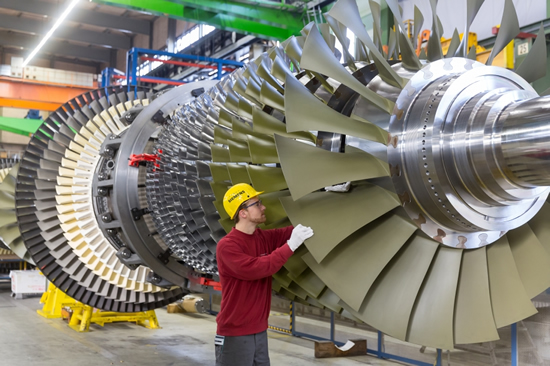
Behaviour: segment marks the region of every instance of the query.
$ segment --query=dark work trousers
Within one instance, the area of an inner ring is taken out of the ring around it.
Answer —
[[[269,366],[270,364],[268,349],[267,331],[255,334],[242,336],[227,336],[223,337],[223,345],[219,345],[221,337],[216,335],[217,341],[215,346],[216,366]]]

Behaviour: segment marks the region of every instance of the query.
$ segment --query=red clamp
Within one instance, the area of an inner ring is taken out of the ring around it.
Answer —
[[[129,166],[137,167],[141,166],[139,165],[145,166],[147,162],[153,162],[155,167],[158,168],[160,167],[158,163],[156,162],[161,158],[156,154],[132,154],[129,159]]]
[[[213,287],[213,289],[217,291],[221,291],[222,289],[221,285],[220,283],[207,278],[201,277],[199,282],[200,284],[205,286],[209,286]]]

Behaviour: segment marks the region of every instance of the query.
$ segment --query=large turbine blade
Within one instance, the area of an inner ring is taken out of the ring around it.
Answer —
[[[411,70],[419,70],[422,66],[416,54],[410,39],[408,38],[407,31],[404,27],[404,25],[399,5],[397,0],[385,0],[388,6],[392,12],[397,22],[396,33],[397,31],[397,39],[399,43],[403,65],[407,68]]]
[[[495,323],[498,328],[508,325],[535,314],[536,310],[528,297],[518,272],[510,246],[506,237],[503,237],[487,248],[487,258],[491,299],[493,307],[493,312]]]
[[[411,316],[407,333],[407,341],[417,344],[429,344],[441,349],[452,349],[454,344],[453,331],[453,320],[458,281],[463,251],[447,247],[440,246],[434,258],[423,285],[418,294]],[[431,322],[435,322],[439,325],[435,327],[426,326]]]
[[[547,51],[545,33],[543,24],[541,25],[535,41],[530,51],[515,72],[529,82],[533,82],[545,76],[547,68]]]
[[[498,339],[498,335],[493,317],[488,278],[486,248],[480,248],[475,250],[470,250],[464,251],[460,272],[460,276],[457,290],[454,323],[455,328],[454,333],[454,343],[459,344],[490,341]]]
[[[453,55],[458,56],[465,57],[468,53],[469,30],[471,25],[475,18],[480,8],[483,4],[485,0],[467,0],[467,11],[466,20],[463,33],[463,38],[459,48],[458,48],[456,53]],[[453,57],[452,55],[449,57]]]
[[[409,321],[415,300],[438,247],[437,243],[421,235],[414,235],[403,247],[383,270],[369,291],[360,310],[356,312],[347,305],[343,306],[358,318],[378,329],[384,329],[384,333],[403,340],[406,338]]]
[[[252,183],[256,190],[268,192],[279,191],[288,188],[287,183],[284,176],[281,168],[273,167],[262,166],[248,165],[247,168],[250,179]]]
[[[406,81],[402,78],[392,69],[371,39],[366,30],[361,20],[360,14],[355,0],[339,0],[331,9],[328,14],[353,31],[353,32],[370,51],[373,59],[378,69],[382,79],[391,85],[401,88],[406,84]]]
[[[384,176],[390,176],[387,164],[362,150],[350,148],[345,154],[330,152],[289,139],[277,135],[275,139],[284,175],[290,189],[293,199],[297,200],[315,190],[338,183],[374,178]]]
[[[359,311],[367,293],[376,279],[387,264],[392,259],[402,246],[417,229],[415,225],[396,215],[386,215],[352,234],[341,243],[338,248],[327,255],[321,263],[317,263],[311,254],[307,254],[302,257],[315,274],[347,304],[355,311]]]
[[[547,253],[531,229],[528,224],[506,233],[518,272],[528,297],[532,298],[544,291],[547,287],[547,278],[550,278],[550,254]]]
[[[300,132],[288,133],[286,130],[286,125],[282,122],[276,118],[264,112],[257,108],[253,109],[253,128],[254,132],[268,135],[273,136],[275,133],[282,136],[314,142],[316,141],[315,136],[309,132]]]
[[[445,57],[446,58],[454,57],[455,54],[460,45],[460,38],[457,29],[455,29]]]
[[[287,125],[287,131],[290,132],[314,130],[332,132],[353,135],[369,140],[387,144],[389,137],[387,131],[373,124],[362,122],[345,116],[335,111],[320,101],[305,88],[299,81],[294,78],[288,78],[285,85],[286,89],[285,98]]]
[[[280,199],[291,222],[301,224],[312,227],[316,235],[304,243],[315,259],[319,263],[344,239],[360,228],[399,205],[398,199],[391,193],[377,186],[366,184],[354,187],[347,193],[319,192],[310,194],[294,202],[291,197]],[[370,202],[365,208],[364,202]],[[327,215],[328,211],[332,214]]]
[[[417,6],[415,4],[414,9],[414,18],[413,39],[413,45],[416,49],[418,41],[418,37],[422,28],[424,22],[424,18],[421,12]]]
[[[313,71],[329,76],[341,82],[357,92],[374,105],[387,113],[391,113],[393,108],[393,102],[379,95],[367,88],[351,75],[334,57],[330,56],[331,52],[317,29],[313,28],[309,33],[304,46],[301,62],[301,67]]]
[[[501,22],[501,26],[497,35],[494,45],[488,58],[486,64],[491,66],[494,59],[520,32],[519,22],[517,16],[516,10],[512,0],[505,0],[504,10]]]

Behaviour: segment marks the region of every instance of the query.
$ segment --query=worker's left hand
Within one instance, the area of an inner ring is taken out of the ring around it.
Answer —
[[[313,231],[310,227],[306,227],[300,224],[293,229],[293,230],[290,238],[287,243],[293,252],[301,245],[302,245],[304,241],[314,235]]]

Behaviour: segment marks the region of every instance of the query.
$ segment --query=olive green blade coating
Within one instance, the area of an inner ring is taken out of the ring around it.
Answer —
[[[420,345],[429,344],[435,347],[445,349],[452,349],[454,345],[453,323],[455,300],[462,256],[462,250],[443,246],[439,246],[423,284],[418,294],[411,316],[407,333],[407,341]],[[436,323],[437,327],[429,325]]]
[[[381,272],[408,239],[418,229],[415,225],[396,215],[386,215],[355,232],[339,244],[338,249],[329,253],[321,263],[317,263],[311,255],[307,254],[302,257],[315,274],[347,304],[358,312],[369,289]]]
[[[504,236],[487,248],[487,258],[491,299],[493,307],[493,312],[495,323],[498,328],[517,322],[536,313],[536,310],[526,292],[517,269],[511,249],[506,236]]]
[[[486,247],[477,249],[464,251],[461,267],[456,298],[454,326],[454,340],[455,344],[461,344],[491,341],[499,339],[498,333],[493,318],[492,307],[489,289],[489,281],[487,267],[487,260]]]
[[[294,200],[297,200],[314,191],[324,187],[349,181],[354,181],[385,176],[390,176],[387,164],[369,154],[358,149],[354,149],[352,153],[341,153],[331,152],[312,146],[276,135],[275,140],[283,172]]]
[[[350,235],[360,228],[398,206],[399,202],[396,196],[380,187],[369,184],[352,187],[350,192],[343,193],[327,192],[314,192],[295,202],[291,197],[282,198],[281,201],[291,222],[311,227],[316,234],[304,243],[315,259],[319,263],[341,242]]]

